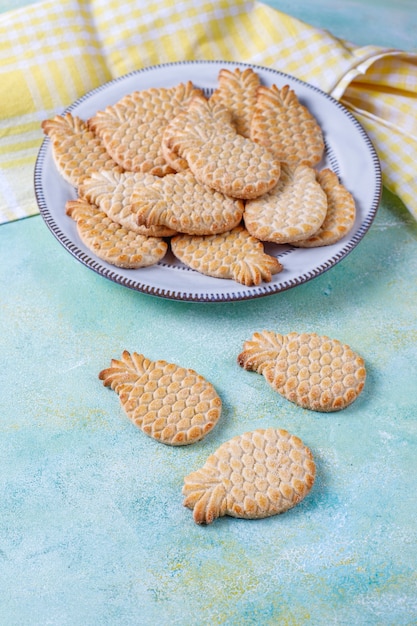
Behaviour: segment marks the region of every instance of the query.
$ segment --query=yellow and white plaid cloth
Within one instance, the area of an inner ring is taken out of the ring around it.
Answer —
[[[38,212],[33,190],[33,169],[43,135],[40,128],[41,121],[60,113],[77,98],[98,85],[136,69],[167,62],[190,60],[231,60],[269,66],[307,81],[331,94],[351,110],[367,131],[381,159],[384,185],[400,197],[417,219],[417,180],[415,163],[417,155],[417,54],[371,46],[357,47],[259,2],[250,0],[152,0],[45,0],[0,16],[0,223],[32,215]]]

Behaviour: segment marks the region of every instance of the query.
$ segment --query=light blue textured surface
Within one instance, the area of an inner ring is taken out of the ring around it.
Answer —
[[[417,447],[416,417],[417,349],[417,225],[397,199],[384,191],[381,208],[369,233],[347,258],[317,279],[287,292],[253,301],[218,304],[200,304],[166,301],[131,291],[107,281],[79,264],[55,241],[39,216],[0,227],[0,344],[3,364],[0,373],[0,626],[118,626],[166,624],[289,625],[317,624],[399,626],[417,623],[417,512],[415,490]],[[245,431],[268,426],[284,427],[300,437],[314,451],[318,477],[310,495],[290,513],[253,522],[224,518],[207,527],[198,527],[182,504],[182,476],[199,467],[222,442]],[[204,441],[186,448],[167,448],[148,438],[125,418],[115,394],[102,386],[96,375],[126,348],[193,368],[213,383],[224,403],[221,421]],[[368,374],[365,390],[354,404],[339,413],[323,414],[304,411],[274,394],[261,376],[240,369],[235,358],[255,330],[313,331],[346,341],[365,358]],[[368,31],[355,12],[349,39],[365,40]],[[402,43],[402,32],[391,32],[388,18],[379,36]],[[300,1],[291,5],[274,1],[276,8],[312,11],[309,3]],[[337,26],[339,5],[320,1],[333,14],[324,27]],[[389,3],[392,14],[400,20],[405,3]],[[377,8],[365,0],[355,5],[377,13]],[[343,2],[341,12],[353,3]]]

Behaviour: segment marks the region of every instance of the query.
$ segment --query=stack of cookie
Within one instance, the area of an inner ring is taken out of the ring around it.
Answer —
[[[77,189],[78,199],[67,202],[66,213],[76,221],[79,235],[85,245],[106,262],[125,268],[139,268],[158,263],[170,247],[174,255],[187,266],[206,275],[231,279],[248,286],[270,281],[283,268],[277,258],[265,253],[264,242],[305,247],[323,246],[336,242],[350,230],[355,220],[355,204],[352,196],[340,183],[335,173],[328,169],[318,171],[324,150],[324,139],[318,123],[289,87],[263,86],[254,69],[221,69],[216,90],[209,98],[190,82],[167,88],[152,88],[131,93],[86,121],[67,113],[42,123],[43,132],[51,138],[54,160],[61,175]]]

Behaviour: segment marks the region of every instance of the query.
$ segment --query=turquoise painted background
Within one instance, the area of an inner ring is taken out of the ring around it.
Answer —
[[[1,626],[266,625],[302,626],[309,624],[401,626],[417,623],[416,473],[417,291],[417,225],[397,198],[384,191],[381,208],[367,236],[347,258],[317,279],[287,292],[253,301],[218,304],[198,304],[167,301],[130,291],[108,281],[80,265],[54,239],[39,216],[0,226],[0,341],[2,360],[0,375],[0,622]],[[280,516],[256,522],[224,518],[207,527],[198,527],[182,504],[182,477],[205,462],[206,457],[227,439],[246,430],[270,426],[283,427],[300,436],[313,451],[317,464],[317,480],[310,495],[296,508]],[[125,348],[194,368],[214,384],[224,404],[220,422],[204,441],[187,448],[169,448],[156,443],[127,421],[115,394],[102,386],[97,373]],[[313,331],[345,341],[364,357],[369,371],[365,390],[355,403],[340,413],[323,414],[304,411],[275,394],[260,375],[240,369],[235,359],[252,332],[265,329],[280,331]],[[371,32],[351,5],[383,22],[376,42],[408,46],[411,31],[402,29],[410,2],[384,2],[382,14],[372,2],[318,3],[315,17],[310,2],[273,2],[273,7],[299,14],[361,44]]]

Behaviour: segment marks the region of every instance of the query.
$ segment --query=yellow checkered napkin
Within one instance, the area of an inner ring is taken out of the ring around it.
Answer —
[[[47,0],[0,16],[0,223],[35,214],[37,209],[33,191],[33,173],[36,156],[43,137],[40,122],[57,114],[84,93],[111,79],[140,68],[161,63],[188,60],[223,60],[248,62],[272,67],[314,84],[343,102],[363,124],[378,151],[382,163],[384,184],[402,199],[417,219],[417,179],[414,165],[417,152],[417,54],[370,46],[358,47],[258,2],[247,0],[183,0],[180,4],[175,0]]]

